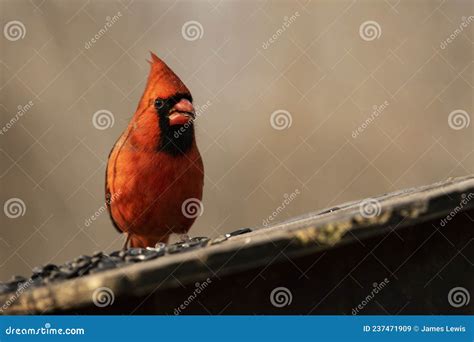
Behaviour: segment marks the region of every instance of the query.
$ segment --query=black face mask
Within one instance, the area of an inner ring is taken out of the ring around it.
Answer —
[[[157,151],[167,153],[173,156],[177,156],[185,154],[192,146],[194,138],[194,125],[192,121],[184,125],[178,125],[170,126],[169,119],[170,112],[174,105],[182,99],[186,99],[192,102],[192,97],[188,94],[178,94],[165,99],[159,98],[154,100],[154,105],[158,116],[158,120],[161,134],[158,144]]]

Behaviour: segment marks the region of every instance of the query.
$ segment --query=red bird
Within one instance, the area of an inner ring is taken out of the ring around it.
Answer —
[[[185,235],[193,224],[196,215],[190,215],[181,209],[186,200],[198,201],[202,199],[204,172],[202,160],[195,141],[194,125],[195,113],[191,93],[179,78],[161,59],[152,53],[151,68],[146,87],[137,109],[128,126],[115,144],[109,156],[106,173],[106,202],[113,223],[119,232],[127,233],[127,237],[124,248],[130,243],[131,247],[142,247],[153,246],[158,242],[166,243],[172,233]]]

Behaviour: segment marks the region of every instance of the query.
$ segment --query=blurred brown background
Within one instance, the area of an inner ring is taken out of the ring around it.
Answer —
[[[204,212],[190,231],[190,235],[215,236],[243,226],[260,226],[288,196],[291,201],[274,221],[377,194],[433,182],[474,172],[473,135],[473,55],[474,11],[472,1],[398,0],[374,1],[95,1],[1,0],[0,5],[2,36],[0,40],[0,108],[1,112],[0,155],[1,219],[0,230],[0,281],[14,274],[28,274],[32,267],[50,262],[59,263],[94,251],[119,249],[123,242],[103,211],[105,163],[110,149],[135,110],[147,77],[149,50],[161,56],[189,87],[202,113],[197,122],[197,138],[206,168]],[[94,215],[98,218],[88,225],[86,220]]]

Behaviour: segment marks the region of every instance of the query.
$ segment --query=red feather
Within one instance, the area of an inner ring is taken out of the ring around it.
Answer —
[[[151,68],[146,87],[137,109],[128,126],[114,146],[109,157],[106,174],[106,190],[110,215],[115,225],[120,231],[128,233],[132,247],[154,246],[158,242],[167,242],[171,233],[185,234],[196,219],[182,213],[182,203],[189,198],[202,199],[204,173],[202,160],[195,141],[193,123],[182,128],[193,130],[191,142],[185,153],[174,155],[160,150],[158,146],[163,134],[155,102],[157,98],[168,99],[178,95],[191,96],[188,89],[174,72],[160,59],[152,53]]]

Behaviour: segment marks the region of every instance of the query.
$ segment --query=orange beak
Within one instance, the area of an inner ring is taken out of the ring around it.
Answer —
[[[182,99],[173,106],[170,112],[169,119],[169,126],[179,125],[183,125],[188,123],[195,119],[195,111],[194,107],[190,101],[186,99]]]

